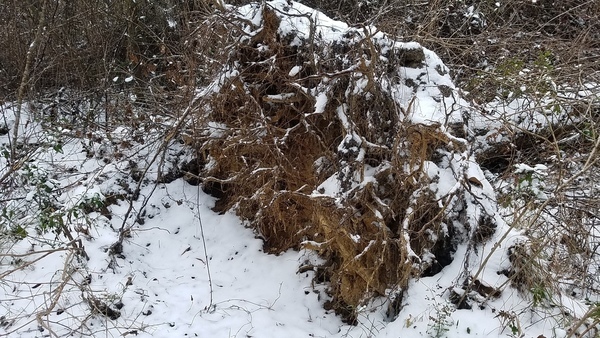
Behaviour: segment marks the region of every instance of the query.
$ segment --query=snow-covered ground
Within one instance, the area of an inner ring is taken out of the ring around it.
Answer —
[[[485,306],[459,310],[449,300],[450,292],[462,273],[467,246],[459,246],[454,262],[437,275],[412,281],[398,318],[387,318],[387,299],[376,299],[359,311],[358,326],[346,325],[331,311],[324,310],[326,285],[313,283],[313,271],[298,273],[299,265],[319,262],[311,251],[289,252],[276,256],[263,253],[261,240],[233,214],[219,215],[210,210],[216,200],[180,178],[169,183],[154,184],[158,166],[147,161],[159,147],[158,142],[131,143],[131,130],[122,127],[106,134],[97,132],[89,138],[64,137],[60,149],[54,149],[57,133],[68,135],[69,130],[45,130],[25,115],[22,132],[23,140],[29,139],[35,152],[26,167],[21,167],[14,176],[23,180],[2,195],[3,207],[17,212],[9,218],[5,214],[4,225],[22,224],[28,234],[18,241],[6,238],[2,242],[0,300],[2,312],[0,334],[12,337],[39,337],[72,336],[117,337],[131,335],[142,337],[416,337],[514,336],[521,331],[528,336],[562,337],[565,331],[556,328],[550,313],[532,307],[532,301],[507,287],[500,298],[483,301]],[[39,224],[40,209],[35,207],[44,200],[44,191],[52,191],[56,211],[69,218],[68,231],[82,243],[89,260],[77,255],[62,232],[58,237],[51,231],[42,235],[26,225]],[[507,279],[496,274],[498,267],[508,264],[504,255],[496,254],[485,264],[484,281],[496,285]],[[138,184],[131,173],[134,163],[141,169],[149,165],[148,179],[142,178],[138,197],[131,207],[128,201]],[[185,148],[176,142],[169,145],[166,157],[171,160],[185,158]],[[123,249],[114,249],[122,226],[130,229],[123,241]],[[5,104],[2,108],[10,129],[14,107]],[[504,228],[490,240],[487,251],[504,235]],[[94,200],[107,202],[108,213],[93,205]],[[0,144],[8,145],[7,134],[0,137]],[[1,163],[6,173],[7,158],[3,158]],[[90,205],[85,212],[82,203]],[[11,182],[2,182],[6,189]],[[504,239],[502,249],[510,239]]]
[[[490,239],[475,248],[467,243],[458,245],[453,262],[436,275],[412,280],[402,301],[399,315],[388,317],[389,298],[377,298],[358,309],[358,325],[346,325],[328,306],[327,284],[315,282],[315,271],[300,267],[319,264],[319,257],[310,250],[290,251],[275,255],[264,254],[262,240],[233,213],[217,214],[212,209],[216,200],[182,178],[163,183],[156,183],[160,170],[169,171],[189,159],[190,150],[175,140],[164,141],[164,130],[143,133],[127,127],[78,133],[74,130],[36,123],[25,105],[18,139],[24,145],[19,158],[10,159],[10,141],[16,109],[10,102],[1,106],[0,132],[0,208],[0,332],[0,336],[19,337],[377,337],[565,337],[572,322],[565,322],[563,310],[568,309],[570,318],[580,318],[589,309],[586,305],[559,293],[540,299],[510,288],[507,277],[499,272],[510,267],[506,248],[524,237],[502,221]],[[413,123],[426,124],[456,122],[462,117],[448,115],[440,108],[448,99],[437,86],[425,87],[415,94],[418,100],[410,118]],[[331,20],[298,4],[293,5],[306,15],[290,15],[288,28],[298,30],[311,14],[325,27],[323,37],[333,39],[349,26]],[[440,59],[432,52],[425,50],[429,69],[427,79],[455,90]],[[467,296],[472,306],[460,306],[450,298],[465,293],[457,284],[468,277],[482,281],[502,291],[471,290]],[[493,194],[479,167],[471,159],[463,158],[466,177],[485,188],[488,195]],[[316,92],[315,115],[325,109],[327,96]],[[477,121],[477,128],[496,128],[497,119]],[[240,12],[259,24],[260,18],[247,7]],[[410,106],[414,98],[407,91],[396,92]],[[495,196],[485,196],[484,209],[496,209],[497,205],[487,205]],[[291,68],[289,76],[294,77],[301,69]],[[287,2],[277,1],[275,5],[286,7]],[[325,193],[336,189],[326,186]],[[468,104],[459,98],[460,105]]]

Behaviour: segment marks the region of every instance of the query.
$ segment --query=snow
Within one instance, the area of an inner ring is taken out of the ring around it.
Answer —
[[[545,165],[541,164],[537,164],[533,167],[523,163],[520,163],[515,165],[516,168],[515,173],[534,172],[539,175],[546,175],[545,171],[549,168]]]
[[[325,110],[328,101],[327,92],[323,92],[318,95],[316,99],[315,106],[314,114],[322,114]]]
[[[293,68],[289,71],[288,76],[293,77],[294,77],[302,70],[302,66],[297,66],[299,65],[292,67]]]

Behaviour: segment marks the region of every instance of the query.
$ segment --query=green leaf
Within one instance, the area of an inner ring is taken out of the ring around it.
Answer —
[[[54,145],[53,148],[57,153],[59,153],[63,154],[63,151],[62,144],[58,143]]]
[[[21,240],[27,237],[28,233],[21,225],[17,226],[11,230],[11,234]]]

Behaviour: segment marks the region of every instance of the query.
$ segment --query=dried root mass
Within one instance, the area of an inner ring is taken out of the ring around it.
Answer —
[[[467,132],[461,125],[462,110],[467,106],[458,96],[443,64],[435,54],[415,43],[399,43],[370,27],[351,28],[311,11],[299,4],[275,1],[267,4],[243,6],[238,12],[215,16],[211,25],[221,27],[222,34],[233,34],[238,41],[210,48],[210,58],[221,60],[222,68],[218,80],[208,85],[189,130],[190,140],[198,149],[199,158],[198,175],[205,190],[220,198],[216,208],[222,211],[233,209],[264,238],[265,250],[272,253],[304,248],[318,252],[326,261],[320,278],[330,282],[331,306],[353,322],[357,307],[373,295],[389,296],[391,288],[405,290],[410,277],[435,274],[452,262],[457,245],[471,240],[475,243],[488,239],[495,230],[495,209],[487,200],[491,189],[475,162],[470,160],[468,143],[460,137]]]

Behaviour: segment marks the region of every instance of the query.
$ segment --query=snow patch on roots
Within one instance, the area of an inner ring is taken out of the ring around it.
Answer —
[[[468,104],[460,98],[444,64],[433,52],[415,43],[398,42],[372,27],[353,28],[295,2],[273,1],[268,3],[247,5],[230,14],[223,24],[238,42],[218,49],[223,65],[222,72],[204,93],[201,111],[194,117],[193,130],[201,155],[200,162],[212,164],[198,169],[204,189],[221,198],[215,207],[222,212],[232,209],[264,238],[265,251],[278,254],[289,249],[307,248],[316,251],[326,261],[318,268],[320,280],[329,282],[330,306],[350,322],[356,322],[357,309],[373,296],[390,296],[390,290],[407,290],[410,278],[435,275],[452,262],[458,246],[467,245],[468,258],[459,285],[470,284],[471,270],[479,269],[476,249],[494,235],[501,220],[497,217],[493,191],[477,164],[473,161],[469,144],[462,137],[466,132],[462,123],[463,110],[469,110]],[[213,133],[214,125],[219,125],[219,133]]]

